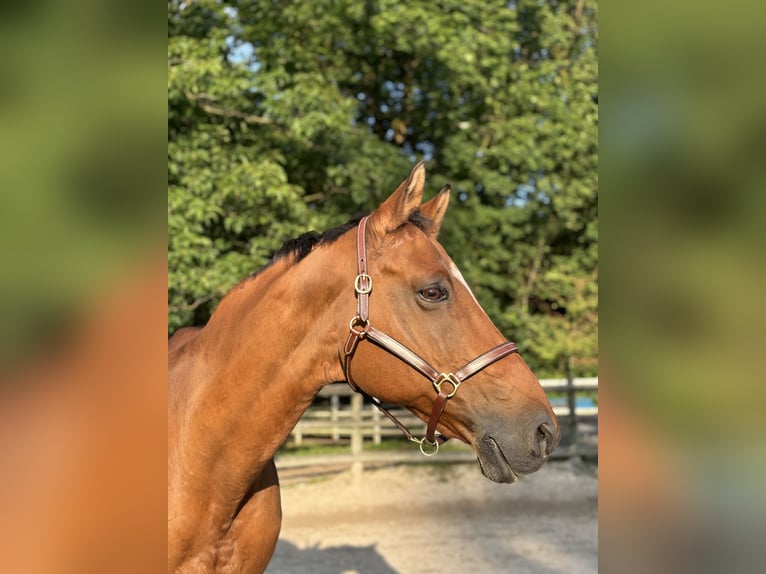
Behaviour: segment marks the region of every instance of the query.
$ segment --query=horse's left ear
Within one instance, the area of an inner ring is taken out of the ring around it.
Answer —
[[[425,216],[431,220],[432,224],[428,232],[429,236],[435,239],[438,235],[449,203],[451,189],[449,184],[444,186],[436,196],[420,206],[420,212]]]
[[[412,170],[408,178],[402,182],[393,194],[370,215],[369,224],[370,228],[380,237],[384,236],[407,222],[411,214],[418,209],[422,200],[423,191],[425,180],[425,163],[420,161]]]

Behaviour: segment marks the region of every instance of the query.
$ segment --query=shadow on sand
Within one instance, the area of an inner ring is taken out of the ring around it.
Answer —
[[[274,554],[265,574],[399,574],[386,561],[382,555],[376,550],[375,545],[363,546],[344,545],[324,548],[312,547],[302,549],[286,540],[279,540]]]

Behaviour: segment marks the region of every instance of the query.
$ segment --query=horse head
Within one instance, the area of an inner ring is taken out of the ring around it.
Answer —
[[[519,474],[531,473],[541,467],[559,441],[559,425],[540,383],[512,344],[507,342],[477,301],[459,270],[437,240],[451,192],[447,186],[432,199],[422,204],[425,170],[422,162],[383,204],[363,221],[356,245],[361,268],[355,286],[358,308],[350,326],[351,334],[340,349],[347,357],[346,375],[350,383],[383,402],[402,405],[440,431],[444,437],[460,439],[473,447],[484,475],[495,482],[514,482]],[[498,348],[501,357],[486,350]],[[362,343],[367,338],[378,344]]]

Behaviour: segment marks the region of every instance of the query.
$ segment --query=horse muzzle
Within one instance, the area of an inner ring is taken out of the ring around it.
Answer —
[[[546,411],[518,430],[507,431],[500,426],[491,425],[476,441],[474,447],[483,474],[492,481],[500,483],[512,483],[522,474],[529,474],[539,469],[548,458],[558,444],[560,437],[559,425],[554,415]]]

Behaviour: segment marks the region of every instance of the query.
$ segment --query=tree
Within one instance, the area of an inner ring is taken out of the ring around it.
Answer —
[[[226,289],[264,264],[282,241],[310,228],[323,229],[372,208],[390,192],[418,159],[427,159],[433,190],[450,181],[455,195],[441,238],[489,313],[508,337],[518,340],[528,362],[542,374],[559,373],[570,358],[596,360],[597,239],[597,12],[595,2],[429,2],[357,1],[277,2],[245,0],[237,2],[169,2],[169,328],[204,322]]]

